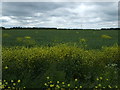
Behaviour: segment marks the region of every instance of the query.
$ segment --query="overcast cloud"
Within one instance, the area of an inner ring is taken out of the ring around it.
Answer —
[[[78,2],[71,2],[73,3],[67,2],[28,2],[6,2],[2,3],[2,17],[0,17],[0,19],[2,22],[2,26],[7,27],[13,27],[17,26],[24,27],[49,27],[68,28],[97,28],[114,27],[118,27],[118,3],[110,2],[95,2],[97,3],[89,2],[84,2],[86,3]]]

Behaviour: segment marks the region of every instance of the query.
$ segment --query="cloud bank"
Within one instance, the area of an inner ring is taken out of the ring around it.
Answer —
[[[7,27],[13,27],[17,26],[24,27],[49,27],[66,28],[99,28],[110,27],[108,28],[114,27],[118,27],[118,3],[114,2],[74,2],[34,2],[3,2],[2,5],[2,17],[0,17],[0,19],[2,22],[2,26]]]

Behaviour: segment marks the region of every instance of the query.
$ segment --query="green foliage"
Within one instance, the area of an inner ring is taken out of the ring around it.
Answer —
[[[49,76],[53,82],[58,82],[56,81],[64,82],[71,85],[71,87],[75,87],[75,85],[79,85],[74,83],[74,80],[77,79],[81,86],[85,88],[94,88],[96,84],[100,84],[96,82],[96,77],[101,77],[110,79],[106,81],[100,83],[105,87],[107,87],[107,85],[111,85],[111,87],[116,85],[119,86],[118,83],[118,73],[120,69],[118,65],[120,60],[118,57],[119,57],[118,47],[119,46],[115,45],[111,47],[104,47],[100,50],[88,50],[74,46],[73,46],[66,44],[58,44],[58,45],[51,47],[30,47],[32,48],[24,47],[3,47],[2,49],[3,69],[3,79],[6,80],[21,80],[24,82],[19,86],[22,87],[33,88],[37,87],[38,88],[45,87],[43,83],[46,83],[46,77]]]

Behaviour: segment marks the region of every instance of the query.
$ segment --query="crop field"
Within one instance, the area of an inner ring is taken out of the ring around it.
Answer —
[[[2,33],[2,69],[3,77],[1,83],[2,83],[1,88],[9,88],[13,89],[18,88],[24,89],[22,88],[44,88],[50,90],[58,89],[61,88],[65,90],[64,88],[72,88],[70,89],[77,88],[113,88],[120,88],[120,80],[119,78],[120,64],[118,38],[118,31],[116,30],[61,30],[3,30]]]

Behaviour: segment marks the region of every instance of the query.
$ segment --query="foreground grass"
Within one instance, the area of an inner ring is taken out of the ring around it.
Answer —
[[[3,47],[2,53],[3,63],[3,76],[4,88],[12,88],[10,87],[23,88],[23,87],[30,88],[58,88],[119,88],[119,77],[118,79],[120,69],[119,65],[120,63],[118,46],[116,45],[109,47],[104,47],[100,50],[85,50],[85,49],[74,46],[70,46],[65,44],[61,44],[51,47],[33,47],[29,48],[23,47],[10,47],[12,48]],[[17,83],[15,84],[13,86],[13,83]],[[6,84],[4,83],[9,82]],[[13,82],[10,81],[13,80]]]

